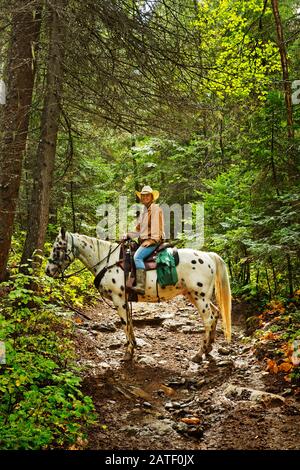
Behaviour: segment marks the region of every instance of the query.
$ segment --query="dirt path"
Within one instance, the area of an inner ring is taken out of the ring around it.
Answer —
[[[125,336],[116,312],[102,304],[86,313],[92,320],[77,324],[76,331],[79,363],[84,366],[84,392],[92,396],[99,416],[99,425],[94,427],[89,434],[88,449],[170,450],[241,449],[245,450],[264,449],[299,449],[300,439],[300,407],[293,395],[289,385],[285,386],[264,370],[265,364],[259,363],[253,354],[251,341],[244,336],[243,316],[235,313],[233,317],[233,341],[230,347],[225,343],[220,324],[217,330],[217,339],[210,361],[205,361],[200,365],[192,363],[190,359],[199,346],[203,330],[201,322],[196,316],[194,308],[180,297],[172,302],[159,304],[134,304],[134,325],[139,347],[133,365],[124,365],[121,361],[124,351]]]

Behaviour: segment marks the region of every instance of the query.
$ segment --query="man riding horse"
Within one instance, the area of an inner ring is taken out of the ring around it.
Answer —
[[[143,210],[138,220],[135,232],[130,232],[123,236],[125,239],[138,237],[141,243],[140,246],[135,253],[134,258],[136,269],[136,286],[131,288],[138,294],[143,295],[145,294],[145,288],[146,274],[144,261],[157,247],[161,243],[165,236],[164,231],[164,218],[162,209],[155,203],[159,196],[159,192],[156,190],[152,190],[151,186],[144,186],[140,192],[135,192],[144,206]]]

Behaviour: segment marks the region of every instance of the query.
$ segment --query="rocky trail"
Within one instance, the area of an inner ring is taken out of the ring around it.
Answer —
[[[265,362],[257,359],[253,353],[253,341],[245,335],[245,319],[241,306],[236,305],[233,312],[233,341],[229,346],[225,341],[220,323],[217,329],[217,338],[210,358],[199,365],[192,362],[191,358],[199,346],[203,332],[201,321],[197,316],[194,307],[181,296],[169,303],[153,304],[133,304],[133,319],[138,346],[133,364],[125,364],[121,362],[124,352],[125,338],[118,315],[113,309],[103,303],[85,312],[91,320],[83,321],[78,318],[76,324],[76,340],[79,364],[83,366],[84,392],[93,397],[100,423],[90,430],[87,449],[96,450],[176,450],[180,449],[191,450],[235,449],[246,450],[283,450],[298,449],[300,441],[300,406],[290,385],[265,371]]]

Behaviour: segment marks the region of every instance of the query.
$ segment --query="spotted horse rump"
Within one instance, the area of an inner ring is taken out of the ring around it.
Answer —
[[[197,309],[203,320],[205,331],[203,342],[199,350],[192,359],[196,362],[200,362],[204,356],[210,352],[215,338],[216,327],[219,315],[221,315],[225,337],[229,343],[231,339],[231,295],[229,279],[226,265],[220,256],[212,252],[204,252],[187,248],[178,249],[179,261],[177,267],[178,281],[176,285],[162,288],[157,283],[156,270],[150,270],[146,272],[145,295],[138,295],[138,302],[149,302],[166,301],[178,295],[184,295]],[[72,262],[77,258],[92,272],[95,277],[102,271],[104,272],[99,285],[99,290],[103,296],[111,300],[116,308],[121,320],[127,339],[127,346],[124,360],[132,359],[136,345],[131,316],[127,316],[124,272],[119,265],[120,244],[102,240],[80,234],[67,232],[62,228],[54,243],[46,269],[46,275],[53,277],[59,277]],[[211,301],[214,289],[219,309]]]

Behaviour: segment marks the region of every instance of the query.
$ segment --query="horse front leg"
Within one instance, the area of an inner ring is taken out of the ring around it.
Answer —
[[[205,299],[197,301],[196,305],[199,312],[202,318],[204,323],[205,333],[204,339],[200,349],[192,358],[193,362],[200,363],[204,357],[208,355],[212,349],[212,345],[215,339],[216,328],[219,315],[218,309],[211,303]]]
[[[127,314],[125,299],[126,298],[122,298],[123,303],[119,303],[119,297],[115,303],[114,298],[112,298],[117,308],[118,315],[120,316],[121,321],[126,337],[127,341],[126,346],[126,351],[124,356],[122,360],[125,361],[131,361],[133,358],[134,352],[136,345],[136,341],[133,329],[132,319],[130,315]]]

